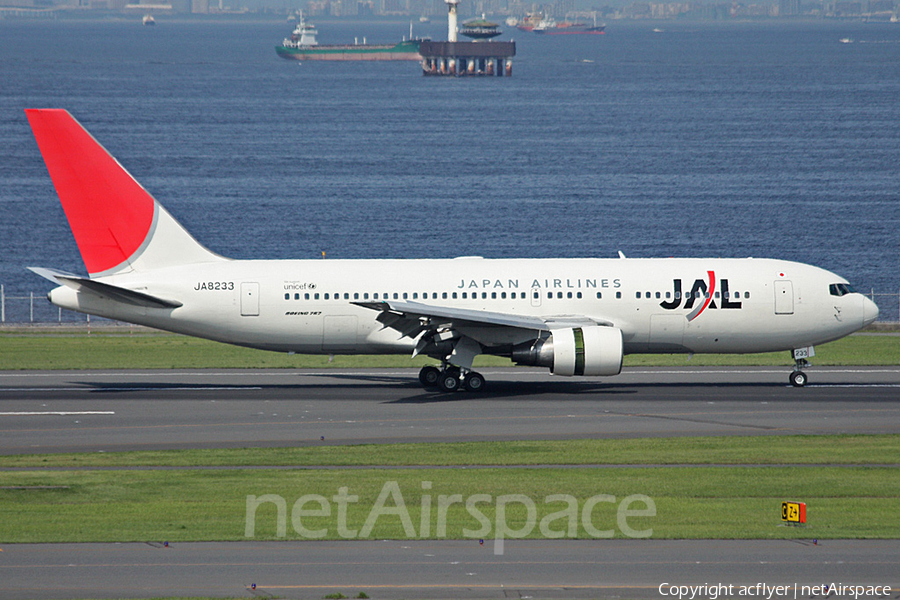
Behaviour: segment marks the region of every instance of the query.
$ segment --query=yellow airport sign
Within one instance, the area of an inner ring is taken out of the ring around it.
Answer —
[[[793,524],[806,524],[806,504],[798,502],[782,502],[782,521]]]

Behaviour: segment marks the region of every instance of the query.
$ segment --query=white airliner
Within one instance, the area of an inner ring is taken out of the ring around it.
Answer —
[[[420,371],[421,384],[445,391],[483,389],[485,379],[471,368],[478,354],[502,355],[521,365],[544,366],[557,375],[610,376],[621,372],[624,353],[734,353],[792,351],[795,365],[789,382],[802,387],[808,380],[803,370],[816,345],[839,339],[875,321],[879,308],[852,288],[844,278],[817,267],[782,260],[754,259],[595,259],[486,259],[478,257],[413,260],[230,260],[203,248],[65,109],[31,109],[26,112],[88,272],[87,277],[41,268],[30,269],[60,285],[48,294],[52,304],[75,311],[252,348],[306,354],[420,353],[441,361],[441,369],[430,365]]]

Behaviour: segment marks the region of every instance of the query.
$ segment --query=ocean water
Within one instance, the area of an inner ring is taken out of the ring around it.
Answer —
[[[236,258],[329,258],[490,256],[494,257],[613,257],[620,250],[630,257],[689,256],[777,257],[811,263],[844,275],[861,290],[896,293],[900,285],[900,26],[884,23],[679,23],[610,22],[605,36],[539,36],[515,31],[518,48],[511,78],[422,78],[417,63],[298,63],[277,58],[273,48],[292,28],[282,20],[169,20],[162,16],[156,28],[142,27],[139,21],[0,21],[0,281],[8,295],[46,292],[50,285],[23,268],[33,265],[85,272],[22,110],[28,107],[68,108],[115,157],[207,247]],[[408,22],[317,21],[321,42],[389,42],[408,34]],[[418,35],[446,36],[444,23],[415,27]]]

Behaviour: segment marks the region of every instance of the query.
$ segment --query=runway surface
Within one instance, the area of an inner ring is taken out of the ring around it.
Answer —
[[[900,433],[900,368],[823,368],[810,370],[811,383],[801,390],[788,386],[786,368],[686,368],[630,369],[615,379],[557,379],[538,369],[491,369],[483,371],[490,386],[484,394],[426,392],[418,386],[415,370],[319,371],[222,371],[0,372],[0,454],[80,451],[482,440],[719,435]],[[900,541],[666,541],[652,540],[506,540],[503,555],[494,554],[491,540],[437,541],[265,542],[173,544],[0,544],[0,598],[137,598],[177,596],[321,598],[338,592],[352,598],[362,591],[372,598],[672,598],[671,589],[659,585],[733,585],[732,592],[719,598],[767,598],[762,591],[739,595],[739,586],[853,584],[892,586],[891,598],[900,598]],[[791,588],[770,598],[825,597]],[[708,591],[694,597],[713,598]]]
[[[0,556],[0,599],[20,599],[195,596],[235,597],[264,596],[317,599],[339,593],[352,599],[361,592],[372,598],[673,598],[672,586],[732,585],[720,598],[824,598],[827,594],[802,594],[802,586],[841,585],[888,586],[893,591],[877,598],[895,598],[900,592],[897,559],[900,554],[900,542],[890,541],[714,541],[597,540],[591,541],[507,541],[504,555],[495,555],[489,544],[472,541],[423,541],[220,543],[176,544],[53,544],[8,546]],[[786,586],[785,593],[768,594],[758,587],[741,596],[740,587],[757,585]],[[854,597],[832,593],[831,599]],[[715,597],[703,592],[697,598]]]
[[[484,371],[489,387],[483,394],[430,392],[419,387],[415,370],[311,371],[230,371],[0,372],[0,454],[151,449],[246,447],[479,440],[610,438],[669,436],[872,433],[900,433],[900,367],[877,368],[824,368],[809,370],[811,383],[801,390],[787,385],[788,368],[683,368],[631,369],[614,378],[569,379],[550,376],[545,370],[493,369]]]

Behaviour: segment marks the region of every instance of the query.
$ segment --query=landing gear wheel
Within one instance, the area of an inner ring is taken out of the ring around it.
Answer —
[[[437,368],[433,366],[424,366],[419,373],[419,380],[422,386],[428,388],[433,388],[438,386],[438,381],[441,375],[441,371]]]
[[[467,391],[476,392],[480,392],[484,389],[485,383],[484,377],[479,373],[472,371],[467,374],[464,380],[464,386]]]
[[[459,370],[452,369],[441,372],[437,382],[437,385],[440,390],[444,392],[453,392],[459,390],[461,383]]]
[[[807,375],[802,371],[797,370],[792,372],[789,377],[790,383],[795,387],[801,387],[805,386],[808,381]]]

